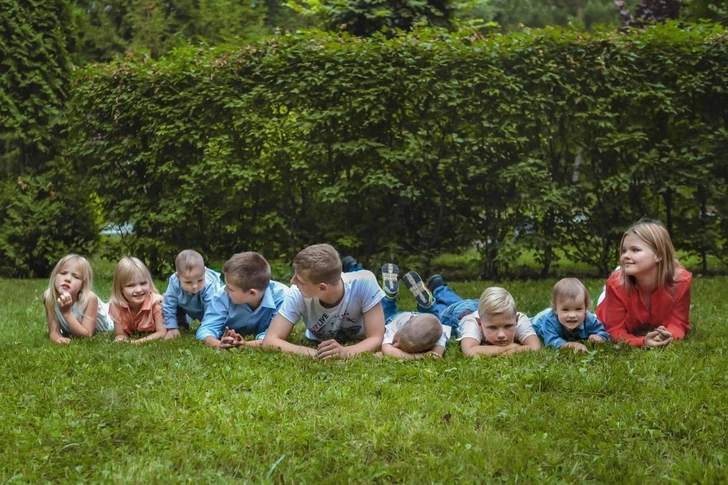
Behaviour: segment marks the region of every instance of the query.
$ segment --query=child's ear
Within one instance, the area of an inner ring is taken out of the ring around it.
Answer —
[[[254,297],[257,296],[258,292],[258,290],[254,288],[250,288],[252,289],[248,290],[250,295]]]
[[[319,283],[319,289],[321,292],[325,292],[328,288],[328,285],[325,283]]]
[[[482,325],[481,319],[478,317],[475,318],[478,325]]]

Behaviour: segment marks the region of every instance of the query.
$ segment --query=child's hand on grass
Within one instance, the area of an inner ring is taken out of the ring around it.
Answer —
[[[579,342],[567,342],[561,346],[562,349],[570,349],[574,351],[584,352],[585,354],[588,350],[587,347],[583,344]]]
[[[503,353],[502,355],[511,355],[519,352],[531,350],[531,348],[514,342],[504,347],[506,349]]]
[[[168,329],[166,333],[164,339],[167,340],[174,339],[180,337],[180,331],[177,329]]]
[[[234,330],[227,328],[220,341],[219,349],[229,349],[235,347],[237,342],[243,338]]]
[[[656,331],[660,333],[659,334],[658,338],[660,338],[663,340],[668,340],[666,339],[672,340],[672,335],[664,326],[660,326],[656,328]]]
[[[56,334],[58,335],[53,335],[50,337],[53,342],[60,344],[68,344],[71,342],[70,338],[64,337],[60,334]]]
[[[589,335],[588,342],[596,344],[600,344],[605,342],[605,339],[600,336],[596,334]]]
[[[320,343],[317,349],[315,359],[322,359],[339,358],[346,359],[348,356],[348,352],[346,348],[333,339],[329,339]]]
[[[659,330],[654,330],[646,334],[644,338],[644,346],[650,348],[654,347],[655,348],[664,347],[670,344],[672,340],[671,334],[665,330],[666,334]]]

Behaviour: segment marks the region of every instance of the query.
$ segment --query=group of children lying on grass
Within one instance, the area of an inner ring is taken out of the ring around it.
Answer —
[[[530,318],[517,310],[514,298],[502,287],[488,287],[477,300],[462,299],[436,274],[426,282],[413,270],[402,276],[403,285],[413,293],[419,311],[398,311],[397,300],[400,282],[398,265],[390,262],[382,266],[382,288],[373,273],[354,265],[345,273],[338,252],[328,244],[311,245],[294,257],[291,286],[271,280],[270,266],[263,256],[252,251],[235,254],[223,266],[224,284],[219,273],[205,267],[202,256],[194,250],[183,250],[176,258],[175,269],[164,295],[158,293],[148,269],[138,258],[124,257],[117,264],[108,306],[91,290],[93,277],[90,263],[82,256],[71,254],[61,259],[53,270],[44,298],[50,340],[59,343],[70,343],[69,336],[88,337],[99,331],[113,331],[118,342],[139,335],[132,343],[180,336],[179,327],[189,328],[192,320],[201,321],[195,335],[207,345],[221,349],[258,346],[322,359],[345,358],[365,351],[405,359],[443,355],[450,336],[455,335],[465,356],[494,356],[541,349],[541,338],[551,348],[587,351],[585,343],[600,344],[608,340],[621,341],[633,346],[662,347],[684,337],[689,328],[691,274],[678,263],[668,232],[661,223],[644,219],[628,229],[622,237],[620,265],[608,279],[593,315],[589,310],[591,302],[588,290],[577,278],[564,278],[553,287],[551,307]],[[314,347],[298,345],[288,340],[297,321],[304,321],[306,338],[318,344]]]

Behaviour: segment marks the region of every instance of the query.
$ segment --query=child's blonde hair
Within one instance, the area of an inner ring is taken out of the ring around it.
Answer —
[[[590,294],[585,285],[578,278],[563,278],[555,284],[552,290],[552,309],[556,311],[558,302],[561,301],[567,303],[583,303],[586,310],[590,308],[591,303]]]
[[[435,315],[431,314],[421,313],[414,316],[407,321],[397,333],[399,348],[403,351],[409,353],[420,353],[432,349],[442,336],[442,328],[439,320]]]
[[[242,252],[234,255],[224,264],[223,271],[226,281],[230,281],[244,291],[255,289],[260,291],[264,291],[268,288],[271,278],[271,271],[270,266],[266,259],[260,254],[256,252]]]
[[[662,288],[673,285],[676,271],[681,266],[679,262],[676,258],[675,251],[670,236],[667,230],[661,222],[647,218],[643,218],[625,231],[620,244],[620,251],[622,250],[625,238],[632,233],[649,246],[658,259],[657,268],[657,277],[658,287]],[[627,275],[623,271],[623,285],[629,289],[636,288],[636,277]]]
[[[176,258],[175,263],[175,270],[179,273],[186,273],[196,268],[205,266],[203,256],[198,252],[191,249],[187,249],[180,252]]]
[[[93,271],[89,262],[85,257],[75,254],[68,254],[59,260],[52,271],[49,280],[48,288],[44,293],[44,305],[49,312],[53,312],[58,299],[61,296],[55,287],[55,280],[57,276],[69,263],[77,263],[81,274],[82,284],[78,295],[74,295],[78,309],[83,312],[87,304],[89,294],[92,290],[93,284]]]
[[[325,283],[331,285],[337,285],[341,278],[342,268],[339,254],[330,244],[318,244],[309,246],[301,251],[294,257],[293,264],[293,270],[297,273],[304,270],[306,273],[305,277],[313,284]]]
[[[478,312],[481,319],[503,314],[516,316],[516,304],[514,299],[508,291],[501,287],[488,287],[481,295],[478,302]]]
[[[109,303],[117,304],[118,305],[126,302],[123,292],[124,287],[136,276],[140,275],[148,281],[151,293],[158,293],[149,270],[143,262],[136,257],[126,256],[121,259],[117,264],[114,273],[112,291]]]

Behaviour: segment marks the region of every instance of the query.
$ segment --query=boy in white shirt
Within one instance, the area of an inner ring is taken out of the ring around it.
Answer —
[[[317,244],[305,248],[296,255],[293,261],[294,274],[291,280],[292,286],[278,313],[274,318],[263,341],[263,347],[295,354],[302,354],[321,359],[344,358],[363,352],[375,352],[380,349],[384,333],[384,316],[381,301],[384,296],[373,273],[366,270],[343,274],[338,252],[329,244]],[[298,320],[303,319],[306,330],[306,337],[319,343],[316,349],[287,342],[291,332]],[[349,347],[341,344],[353,341],[359,341]]]
[[[536,351],[541,348],[540,340],[533,329],[529,319],[525,314],[516,311],[516,304],[511,294],[505,289],[498,287],[490,287],[484,291],[478,301],[478,311],[464,316],[459,323],[459,340],[464,356],[486,356],[509,355],[518,352],[531,350]]]
[[[433,314],[407,311],[399,312],[397,308],[397,297],[399,286],[397,279],[399,268],[394,263],[388,263],[382,266],[382,278],[385,295],[382,301],[386,325],[384,339],[382,345],[382,354],[405,360],[417,359],[427,356],[442,357],[451,334],[451,327],[441,324],[439,318]]]

